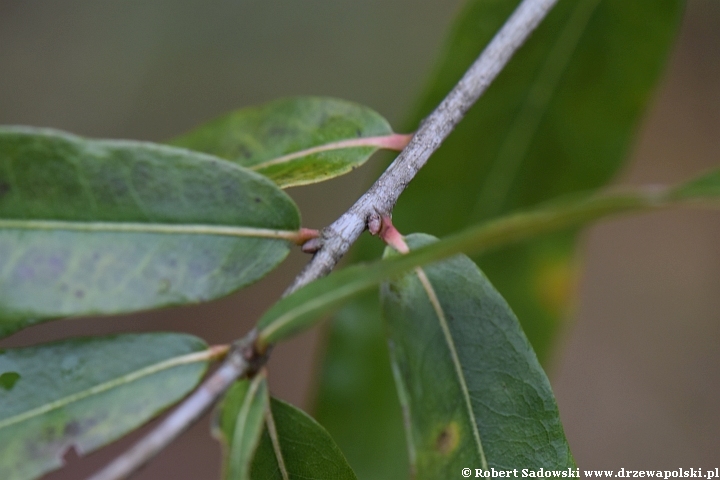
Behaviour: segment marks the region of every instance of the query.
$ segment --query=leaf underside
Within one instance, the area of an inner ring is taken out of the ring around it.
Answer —
[[[323,181],[344,174],[362,164],[380,147],[376,145],[360,146],[350,146],[342,142],[393,135],[392,129],[385,119],[369,108],[343,100],[319,97],[296,97],[273,101],[261,106],[244,108],[228,114],[173,140],[172,144],[212,154],[232,161],[266,175],[283,188]]]
[[[575,466],[561,426],[557,407],[549,382],[511,309],[473,262],[463,254],[423,267],[417,272],[383,284],[381,291],[384,318],[387,324],[389,346],[401,402],[409,429],[412,467],[418,479],[450,478],[467,465],[496,469],[531,468],[562,469]],[[406,238],[411,250],[436,241],[432,237],[415,233]]]
[[[290,249],[286,236],[299,228],[299,215],[293,201],[266,178],[218,158],[181,149],[139,142],[104,140],[89,140],[53,130],[5,127],[0,129],[0,337],[38,320],[74,315],[109,314],[210,300],[229,293],[260,278],[278,264]]]
[[[4,480],[23,480],[32,479],[62,466],[64,454],[73,447],[80,455],[90,452],[137,428],[188,393],[198,383],[205,371],[208,363],[207,347],[200,339],[184,334],[135,334],[100,338],[74,339],[38,346],[0,351],[0,374],[14,373],[18,376],[10,389],[0,388],[0,477]]]

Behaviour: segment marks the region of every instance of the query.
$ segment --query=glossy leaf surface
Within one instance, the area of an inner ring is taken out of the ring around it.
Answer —
[[[682,1],[560,0],[555,8],[409,186],[394,211],[394,220],[400,231],[426,231],[442,237],[479,220],[529,206],[565,193],[595,188],[610,180],[621,164],[664,65],[682,15]],[[477,259],[483,270],[516,311],[541,360],[549,353],[562,317],[568,313],[578,269],[572,259],[576,236],[570,232],[493,252]],[[412,129],[441,101],[518,4],[519,0],[468,0],[456,20],[426,90],[405,128]],[[373,403],[388,405],[395,401],[395,392],[377,386],[387,384],[385,371],[359,366],[354,370],[363,374],[333,386],[320,385],[320,392],[362,391],[374,397]],[[384,427],[366,419],[362,429],[347,430],[345,419],[327,413],[321,407],[315,415],[337,439],[348,438],[359,444],[375,442],[378,449],[397,452],[397,444],[377,445],[393,435],[377,436]],[[347,348],[330,348],[334,355],[325,359],[323,370],[332,371],[339,365],[353,363],[347,356],[362,346],[349,347],[353,338],[340,338],[343,332],[358,330],[359,326],[334,329],[327,337]],[[377,457],[347,455],[351,464],[379,465],[366,479],[398,479]],[[368,260],[380,252],[367,241],[356,258]],[[384,342],[379,334],[372,344],[365,338],[362,348],[376,352]],[[355,451],[351,444],[339,443],[345,452]],[[381,321],[375,317],[363,319],[364,324]],[[328,405],[320,396],[317,405]]]
[[[543,468],[559,470],[575,466],[560,421],[558,410],[549,382],[511,309],[473,262],[466,256],[461,255],[420,268],[414,272],[382,285],[381,292],[384,316],[388,327],[388,338],[400,400],[405,415],[411,452],[411,468],[419,479],[450,478],[469,465],[485,469]],[[416,234],[406,238],[411,250],[435,241],[431,236]]]
[[[265,414],[269,406],[269,397],[266,377],[262,373],[255,376],[252,381],[244,380],[236,382],[228,391],[218,409],[214,434],[222,442],[224,449],[224,457],[223,478],[227,480],[246,480],[250,478],[250,468],[265,425]]]
[[[18,375],[11,388],[0,388],[0,478],[7,480],[22,480],[35,478],[62,465],[65,453],[73,447],[80,455],[90,452],[135,429],[189,392],[200,380],[213,354],[200,339],[184,334],[139,334],[98,338],[76,339],[32,347],[5,350],[0,353],[0,373]]]
[[[378,148],[402,149],[406,140],[403,136],[394,136],[391,128],[385,119],[369,108],[342,100],[319,97],[298,97],[273,101],[261,106],[244,108],[217,119],[183,136],[173,140],[173,144],[219,156],[266,175],[282,187],[313,183],[329,179],[348,172],[364,163]]]
[[[263,177],[224,160],[186,150],[139,142],[85,139],[57,131],[8,127],[0,129],[0,336],[37,320],[72,315],[108,314],[162,306],[204,301],[225,295],[263,276],[285,257],[299,224],[299,215],[293,202],[276,186]]]
[[[251,476],[252,480],[281,480],[285,478],[299,480],[355,480],[356,477],[339,448],[322,426],[304,412],[282,401],[271,399],[272,416],[276,435],[274,441],[266,427],[252,465]]]

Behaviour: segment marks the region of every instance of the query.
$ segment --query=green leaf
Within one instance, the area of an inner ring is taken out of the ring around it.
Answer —
[[[356,477],[342,453],[324,428],[304,412],[282,401],[271,399],[271,415],[259,445],[252,465],[251,476],[252,480],[291,480],[296,479],[311,480],[355,480]]]
[[[266,376],[261,372],[250,381],[246,380],[236,382],[228,391],[218,409],[214,434],[223,443],[224,457],[223,478],[227,480],[245,480],[250,478],[250,467],[263,430],[266,411],[269,407],[269,397]]]
[[[623,162],[637,126],[657,84],[680,23],[683,2],[679,0],[603,0],[561,0],[555,8],[411,184],[394,210],[394,222],[403,231],[425,231],[442,237],[489,216],[507,213],[570,192],[595,188],[610,180]],[[486,254],[476,261],[515,310],[542,362],[549,354],[573,293],[578,271],[574,254],[576,234],[566,232]],[[519,0],[467,0],[454,23],[427,88],[405,128],[413,129],[445,96],[515,8]],[[370,416],[360,428],[351,429],[341,417],[329,415],[321,408],[315,411],[317,418],[337,439],[353,465],[378,464],[376,456],[350,456],[353,446],[339,441],[343,438],[354,438],[357,444],[373,442],[375,448],[396,452],[395,444],[383,444],[397,434],[375,435],[384,425],[374,425]],[[333,354],[323,359],[323,371],[352,362],[348,354],[362,348],[375,352],[385,344],[380,334],[372,342],[363,336],[362,344],[340,336],[351,329],[333,324],[327,338],[345,346],[344,350],[329,346]],[[366,370],[364,375],[343,381],[349,391],[371,392],[378,402],[389,404],[396,395],[392,390],[380,391],[387,375],[383,370]],[[362,249],[355,259],[369,260],[380,254],[369,240],[357,246]],[[369,480],[400,478],[384,468],[362,478]],[[367,317],[362,323],[371,331],[380,331],[380,317]],[[320,383],[318,406],[326,405],[322,395],[335,389]]]
[[[146,143],[110,140],[89,140],[53,130],[0,127],[0,337],[40,319],[75,315],[110,314],[163,306],[205,301],[222,296],[254,281],[275,267],[286,255],[299,227],[299,215],[293,202],[271,182],[261,176],[224,160],[181,149]]]
[[[4,374],[13,373],[17,376],[12,387],[0,389],[0,478],[7,480],[31,479],[62,466],[64,453],[73,447],[80,455],[93,451],[135,429],[181,398],[194,388],[204,374],[209,360],[218,354],[198,338],[181,334],[136,334],[100,338],[74,339],[33,347],[4,350],[0,354],[0,371]]]
[[[314,409],[316,419],[326,428],[346,456],[358,478],[380,480],[409,479],[401,411],[396,396],[386,344],[375,340],[384,336],[385,330],[383,323],[372,320],[381,316],[379,299],[376,291],[372,289],[344,307],[333,316],[333,326],[326,341],[328,348],[325,355],[336,360],[324,363],[319,374],[319,388]],[[364,440],[359,442],[358,435]]]
[[[558,470],[575,467],[561,424],[557,406],[548,380],[510,307],[471,260],[462,254],[419,269],[412,273],[383,284],[381,294],[396,382],[405,418],[410,451],[411,468],[418,479],[450,478],[469,465],[485,469],[544,468]],[[435,242],[433,237],[418,234],[405,237],[411,250]]]
[[[344,174],[361,165],[379,148],[401,150],[410,138],[405,135],[396,135],[383,117],[366,107],[338,99],[318,97],[298,97],[277,100],[261,106],[241,109],[224,116],[172,141],[175,145],[212,154],[230,160],[267,176],[283,188],[319,182]]]
[[[354,265],[313,282],[282,299],[269,309],[258,322],[258,342],[260,346],[272,344],[295,335],[314,325],[317,321],[387,278],[404,273],[416,267],[460,253],[478,254],[496,248],[552,232],[565,230],[610,216],[623,213],[649,211],[684,204],[692,204],[695,198],[689,195],[694,191],[706,199],[708,191],[716,191],[720,195],[720,175],[716,170],[684,185],[669,189],[639,187],[597,195],[559,200],[529,211],[482,223],[445,238],[438,242],[418,249],[406,255],[369,264]],[[684,186],[702,184],[704,188],[695,190]]]

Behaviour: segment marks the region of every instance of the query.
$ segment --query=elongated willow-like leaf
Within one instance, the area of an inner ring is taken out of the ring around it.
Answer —
[[[277,100],[261,106],[244,108],[224,116],[172,141],[176,145],[212,154],[235,162],[267,176],[283,188],[319,182],[344,174],[361,165],[376,151],[381,148],[400,150],[409,142],[409,136],[394,134],[386,120],[377,113],[366,107],[342,100],[319,97],[298,97]]]
[[[561,424],[556,403],[548,380],[510,307],[471,260],[462,254],[421,268],[414,272],[381,285],[381,294],[384,315],[388,328],[388,339],[400,400],[406,421],[411,467],[417,479],[451,478],[470,464],[483,469],[513,470],[519,466],[535,470],[541,467],[557,470],[575,467]],[[405,238],[411,250],[435,242],[433,237],[417,234]]]
[[[355,480],[356,477],[339,448],[322,426],[305,413],[289,404],[275,399],[271,399],[271,407],[266,418],[266,426],[252,464],[251,475],[252,480],[291,480],[295,479],[330,480]]]
[[[23,480],[35,478],[62,465],[64,454],[71,448],[82,454],[92,451],[133,430],[185,395],[198,383],[211,359],[221,354],[223,349],[208,349],[200,339],[184,334],[139,334],[98,338],[76,339],[32,347],[0,351],[0,372],[3,376],[14,375],[15,380],[9,388],[0,388],[0,477],[4,480]]]
[[[679,26],[683,0],[561,0],[411,184],[394,210],[395,222],[402,231],[425,231],[442,237],[483,219],[516,211],[565,193],[596,188],[606,183],[623,162],[635,131],[659,78]],[[387,433],[388,423],[373,422],[373,415],[349,408],[357,392],[367,392],[374,405],[385,405],[384,411],[396,411],[396,392],[379,386],[388,384],[386,370],[364,362],[363,356],[349,353],[359,351],[377,352],[385,346],[383,337],[343,337],[363,327],[380,332],[380,317],[362,318],[363,325],[351,326],[333,322],[328,338],[344,348],[331,346],[323,364],[323,372],[333,372],[342,366],[356,376],[322,378],[318,385],[316,417],[333,435],[360,476],[357,465],[378,466],[364,478],[376,480],[400,478],[375,450],[398,452],[397,444],[384,442],[399,435]],[[568,232],[491,252],[476,260],[518,315],[542,362],[550,353],[562,318],[568,316],[578,272],[574,251],[576,234]],[[451,89],[518,4],[519,0],[466,0],[451,30],[426,90],[404,128],[414,129]],[[368,260],[380,254],[369,241],[360,243],[354,260]],[[378,309],[349,304],[340,321],[346,323],[359,318],[357,312]],[[331,407],[325,392],[336,402],[345,397],[349,402]],[[373,451],[360,449],[362,444],[373,444]],[[357,422],[348,422],[348,416],[357,414]]]
[[[140,142],[89,140],[55,131],[13,127],[0,129],[0,336],[38,320],[73,315],[108,314],[169,305],[209,300],[229,293],[263,276],[285,257],[299,226],[299,215],[293,202],[268,179],[224,160],[182,149]]]
[[[251,380],[244,380],[236,382],[228,391],[218,409],[214,434],[222,443],[224,448],[224,455],[223,478],[227,480],[250,480],[250,469],[254,455],[264,429],[266,413],[269,407],[269,397],[266,376],[261,372]]]
[[[647,211],[684,204],[692,204],[698,200],[718,202],[720,193],[720,171],[713,172],[674,188],[634,188],[603,194],[556,201],[530,211],[479,224],[402,256],[369,264],[352,266],[311,283],[282,299],[267,311],[258,323],[258,343],[262,347],[290,337],[312,326],[323,316],[334,311],[350,300],[384,280],[406,272],[416,267],[460,253],[476,254],[543,234],[578,226],[610,216],[622,213]]]

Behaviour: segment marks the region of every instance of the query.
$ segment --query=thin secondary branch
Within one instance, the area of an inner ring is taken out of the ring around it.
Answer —
[[[400,195],[409,183],[483,93],[558,0],[524,0],[518,7],[494,38],[453,89],[434,111],[425,119],[409,144],[375,183],[345,214],[324,230],[323,235],[324,244],[312,260],[295,280],[287,292],[292,292],[312,281],[329,273],[374,217],[390,214]]]
[[[558,0],[523,0],[508,20],[486,48],[440,105],[424,121],[408,145],[368,191],[343,215],[323,231],[321,245],[314,257],[286,291],[285,296],[314,280],[327,275],[369,224],[379,225],[382,217],[390,214],[398,198],[409,183],[501,71],[513,55],[552,8]],[[254,330],[231,351],[223,365],[151,433],[89,480],[119,480],[127,477],[147,462],[206,412],[235,380],[251,373],[256,367],[257,352],[246,350],[256,337]]]
[[[174,411],[162,421],[160,425],[107,466],[101,471],[92,476],[87,480],[115,480],[127,478],[161,451],[213,406],[223,393],[240,377],[258,370],[264,363],[267,357],[256,357],[254,350],[256,333],[255,329],[235,344],[222,365]]]

